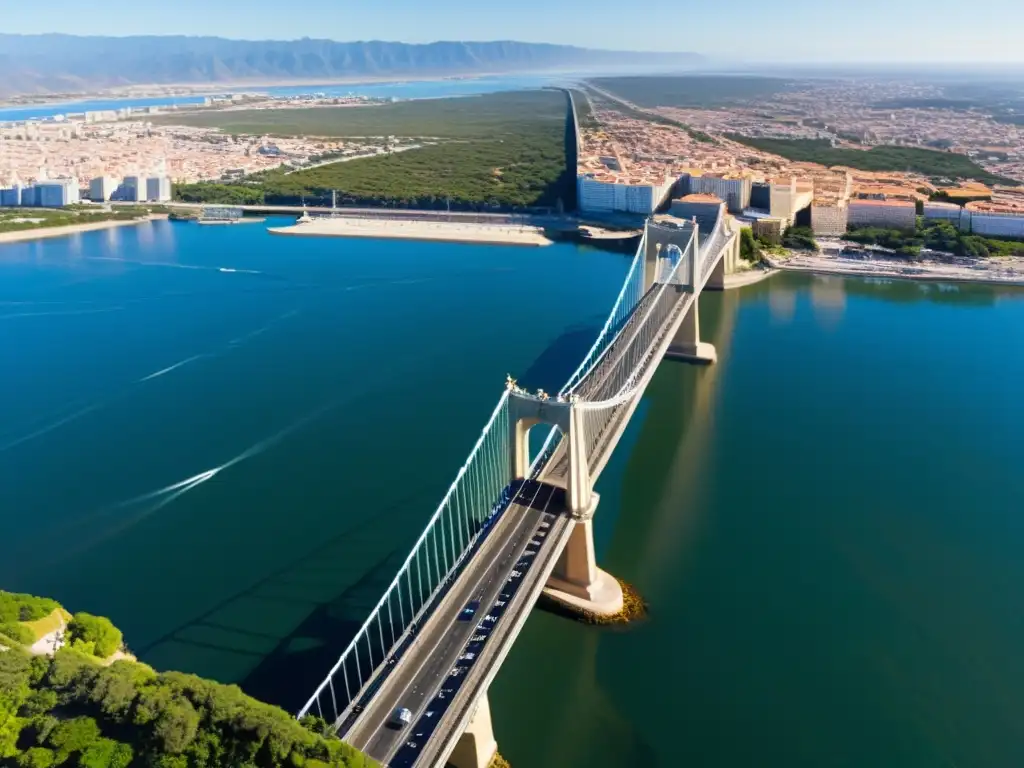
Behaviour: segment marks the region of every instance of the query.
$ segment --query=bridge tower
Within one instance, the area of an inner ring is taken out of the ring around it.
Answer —
[[[543,478],[545,482],[564,488],[566,508],[577,519],[549,580],[544,592],[548,597],[575,610],[600,615],[615,615],[623,608],[623,595],[618,580],[597,567],[593,535],[593,516],[600,498],[593,490],[587,451],[588,445],[584,410],[572,399],[553,399],[543,394],[536,397],[514,387],[509,400],[512,455],[512,477],[518,479],[528,478],[530,469],[528,430],[539,423],[558,427],[563,436],[563,445],[556,450],[564,451],[562,459],[553,463],[558,468]]]

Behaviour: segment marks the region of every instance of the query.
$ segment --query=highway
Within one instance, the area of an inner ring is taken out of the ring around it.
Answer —
[[[477,661],[538,553],[546,542],[547,530],[564,510],[564,491],[542,483],[529,481],[524,484],[483,541],[458,580],[424,624],[392,674],[385,679],[379,690],[342,738],[385,765],[410,766],[416,763],[425,744],[447,711]],[[389,726],[389,720],[397,707],[405,707],[413,713],[413,724],[400,730]],[[470,602],[480,603],[473,616],[462,621],[458,616]]]

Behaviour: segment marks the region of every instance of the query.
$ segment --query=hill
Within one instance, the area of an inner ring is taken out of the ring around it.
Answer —
[[[339,79],[369,77],[481,74],[499,72],[603,68],[642,65],[686,66],[701,60],[696,54],[665,54],[594,50],[570,46],[506,41],[479,42],[447,41],[419,44],[380,41],[346,42],[306,38],[294,41],[246,41],[212,37],[161,36],[103,37],[93,36],[0,34],[0,94],[63,92],[137,84],[258,82],[289,81],[322,82]]]

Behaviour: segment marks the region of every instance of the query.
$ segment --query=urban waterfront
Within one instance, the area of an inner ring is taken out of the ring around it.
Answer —
[[[1016,468],[1024,419],[1018,388],[1024,377],[1024,291],[782,275],[755,286],[702,299],[702,326],[720,353],[716,367],[662,366],[598,490],[597,543],[603,567],[635,584],[652,604],[648,621],[622,631],[599,631],[535,611],[491,691],[501,751],[517,766],[703,765],[1014,765],[1022,758],[1014,717],[1024,672],[1014,653],[1024,636],[1014,611],[1022,529],[1011,513],[1024,506],[1024,482]],[[511,371],[532,386],[556,387],[575,366],[614,299],[628,264],[624,257],[565,245],[536,249],[370,241],[273,239],[257,225],[217,228],[158,222],[130,228],[0,248],[0,357],[3,361],[0,450],[0,535],[14,551],[0,562],[0,585],[57,597],[73,609],[111,615],[143,661],[241,683],[250,692],[293,708],[336,656],[335,637],[362,621],[454,475]]]

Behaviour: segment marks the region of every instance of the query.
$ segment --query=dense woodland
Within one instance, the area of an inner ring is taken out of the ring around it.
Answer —
[[[332,190],[337,191],[339,203],[461,209],[510,209],[571,207],[575,182],[566,165],[568,102],[563,92],[545,90],[495,94],[470,98],[415,101],[377,107],[264,111],[266,122],[255,124],[243,113],[222,113],[221,120],[231,116],[224,129],[256,133],[275,132],[275,128],[292,133],[341,136],[352,135],[427,136],[437,143],[414,150],[339,163],[288,173],[289,168],[264,173],[235,184],[206,183],[177,186],[175,196],[182,201],[239,204],[330,204]]]
[[[126,658],[109,663],[110,656],[121,644],[121,634],[107,619],[78,612],[67,626],[69,644],[50,656],[31,656],[9,630],[64,610],[53,600],[0,592],[0,622],[5,633],[0,639],[0,768],[232,768],[372,768],[376,763],[332,736],[322,720],[309,718],[300,723],[283,710],[248,697],[240,689],[177,672],[158,673],[148,666]]]
[[[844,166],[861,170],[881,172],[891,171],[914,172],[931,177],[958,179],[971,179],[988,184],[1019,185],[1017,181],[990,173],[962,154],[911,147],[889,146],[877,146],[867,150],[847,148],[833,148],[829,140],[802,140],[754,138],[731,133],[728,138],[754,148],[800,162],[812,162],[827,166]]]

